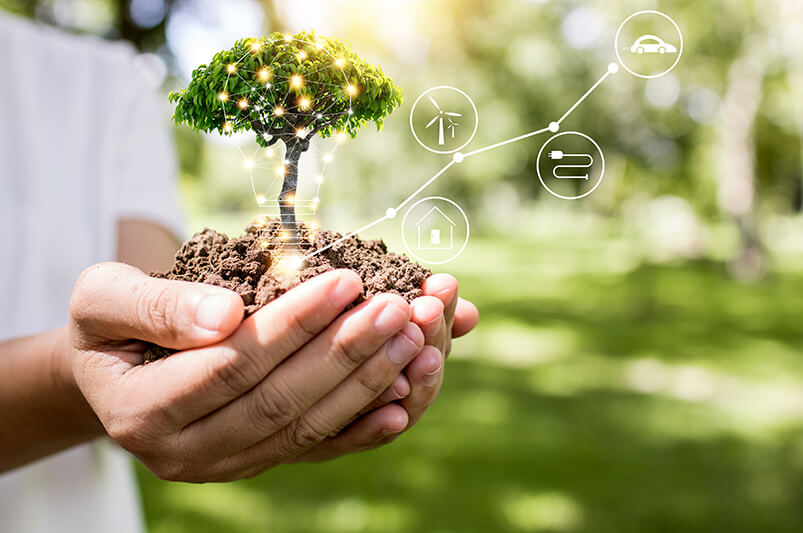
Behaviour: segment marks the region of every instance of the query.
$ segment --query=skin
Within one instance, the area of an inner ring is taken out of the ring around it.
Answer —
[[[108,262],[88,268],[76,284],[71,302],[69,327],[0,344],[0,414],[7,423],[0,430],[0,470],[7,470],[106,433],[163,479],[187,481],[223,481],[252,476],[282,463],[324,460],[385,444],[413,425],[437,396],[443,377],[443,360],[453,337],[467,332],[477,323],[476,307],[457,297],[457,282],[449,275],[434,275],[423,285],[425,295],[409,304],[395,295],[379,295],[343,314],[342,310],[362,291],[360,278],[348,270],[333,271],[309,280],[242,321],[242,301],[235,293],[213,286],[150,278],[134,266]],[[121,230],[120,258],[137,259],[130,247],[146,241],[174,247],[165,231],[139,221]],[[153,342],[182,351],[154,363],[142,366],[144,343],[130,339]],[[141,258],[152,269],[163,268],[159,253]]]

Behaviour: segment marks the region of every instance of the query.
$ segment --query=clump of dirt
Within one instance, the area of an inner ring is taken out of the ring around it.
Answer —
[[[242,236],[230,238],[209,228],[197,233],[181,246],[175,257],[173,267],[165,273],[151,273],[152,277],[212,284],[238,292],[244,301],[246,317],[295,286],[315,276],[334,269],[347,268],[359,274],[363,282],[363,291],[353,305],[380,293],[395,293],[410,301],[422,294],[421,284],[432,272],[403,256],[390,252],[382,240],[363,240],[353,236],[329,248],[325,248],[341,238],[340,234],[326,230],[312,231],[301,222],[298,226],[298,234],[303,243],[290,246],[285,241],[279,220],[267,218],[248,226]],[[152,344],[145,352],[146,363],[175,352]],[[324,249],[298,265],[292,261]]]

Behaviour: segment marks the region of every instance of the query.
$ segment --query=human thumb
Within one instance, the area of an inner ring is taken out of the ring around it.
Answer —
[[[212,285],[152,278],[134,267],[120,263],[101,263],[90,267],[81,275],[74,289],[70,304],[71,327],[74,335],[80,342],[93,343],[111,340],[125,340],[134,339],[151,342],[167,348],[180,350],[212,344],[228,337],[242,321],[244,314],[243,301],[237,293]]]

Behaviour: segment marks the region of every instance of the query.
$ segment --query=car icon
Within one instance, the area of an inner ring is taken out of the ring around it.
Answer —
[[[666,43],[660,38],[654,35],[643,35],[637,39],[630,49],[632,53],[642,54],[649,53],[665,54],[668,53],[672,54],[677,53],[677,48],[673,45]]]

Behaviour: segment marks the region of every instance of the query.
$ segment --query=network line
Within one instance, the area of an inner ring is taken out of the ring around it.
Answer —
[[[583,102],[611,75],[618,71],[618,64],[610,63],[604,75],[569,108],[557,121],[550,123],[548,127],[537,130],[481,148],[465,153],[457,152],[452,155],[452,160],[443,167],[395,208],[387,209],[385,215],[379,218],[357,230],[351,232],[324,247],[302,257],[302,262],[331,248],[355,235],[368,229],[386,220],[395,218],[398,212],[456,163],[462,162],[465,158],[521,140],[548,132],[557,132],[560,128],[560,124],[568,118],[576,109]]]

